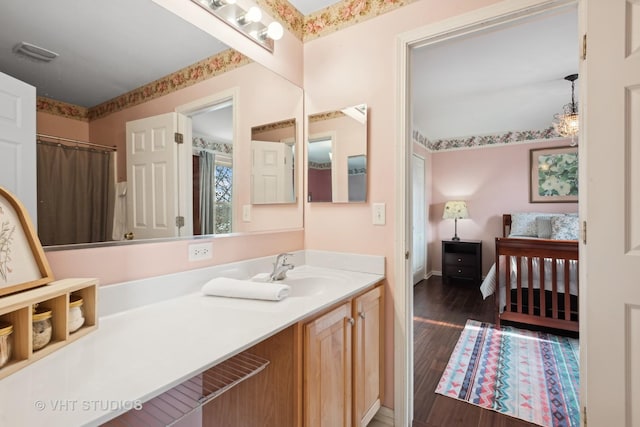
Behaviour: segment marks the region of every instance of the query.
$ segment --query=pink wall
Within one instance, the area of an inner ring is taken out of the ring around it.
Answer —
[[[397,36],[407,31],[494,3],[497,0],[453,0],[445,2],[437,0],[420,0],[389,13],[308,42],[304,44],[304,70],[305,112],[309,114],[332,110],[348,105],[367,103],[369,108],[368,195],[366,203],[348,204],[305,204],[305,248],[342,251],[386,256],[386,288],[389,298],[385,309],[386,333],[385,389],[384,406],[393,408],[393,336],[394,314],[393,294],[395,269],[394,248],[396,237],[394,228],[396,203],[403,198],[396,191],[396,145],[405,142],[396,140],[396,122],[397,78],[396,74]],[[372,225],[371,205],[375,202],[386,203],[386,226]]]
[[[442,213],[445,201],[455,199],[466,200],[470,218],[458,221],[458,234],[461,239],[482,240],[483,274],[487,273],[494,261],[495,253],[495,237],[502,236],[502,214],[516,212],[577,212],[577,203],[529,203],[529,149],[568,145],[568,141],[556,141],[496,146],[482,148],[439,152],[432,153],[432,189],[433,195],[429,218],[432,232],[429,250],[432,271],[441,271],[441,240],[451,238],[454,233],[454,225],[452,220],[442,220]]]
[[[89,122],[77,120],[42,112],[37,112],[36,127],[38,133],[61,137],[65,138],[74,139],[85,141],[90,141],[89,136]]]
[[[258,257],[274,255],[278,253],[295,251],[303,249],[303,230],[281,232],[222,236],[209,239],[199,239],[196,243],[213,242],[213,260],[194,262],[188,261],[188,246],[193,240],[185,240],[157,243],[129,244],[88,249],[76,249],[60,251],[47,251],[46,256],[51,266],[55,278],[82,277],[94,277],[99,279],[101,285],[105,285],[221,264]]]

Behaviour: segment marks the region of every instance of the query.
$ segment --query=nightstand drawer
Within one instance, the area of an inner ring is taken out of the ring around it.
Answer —
[[[444,258],[445,264],[457,266],[457,265],[466,266],[475,266],[477,262],[477,258],[475,254],[459,253],[445,253]]]
[[[468,278],[476,278],[476,267],[462,266],[456,266],[446,265],[444,274],[447,276],[459,277]]]

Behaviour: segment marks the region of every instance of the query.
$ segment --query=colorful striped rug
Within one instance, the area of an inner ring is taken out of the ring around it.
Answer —
[[[577,339],[507,327],[498,330],[491,324],[468,319],[435,392],[543,426],[566,427],[580,426],[579,392],[579,344]]]

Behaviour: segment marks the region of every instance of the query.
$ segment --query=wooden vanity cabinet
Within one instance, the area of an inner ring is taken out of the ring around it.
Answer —
[[[356,298],[353,305],[353,317],[355,321],[353,356],[353,388],[354,408],[353,412],[354,426],[366,427],[381,407],[383,384],[383,357],[384,353],[382,336],[383,324],[382,320],[383,312],[383,287],[379,286]]]
[[[336,307],[314,319],[305,323],[303,329],[303,426],[308,427],[335,427],[366,426],[380,407],[382,386],[382,299],[383,287],[379,286]]]
[[[351,426],[352,352],[352,330],[351,303],[347,302],[327,313],[305,324],[304,329],[304,388],[303,401],[304,425],[309,427],[314,426]]]

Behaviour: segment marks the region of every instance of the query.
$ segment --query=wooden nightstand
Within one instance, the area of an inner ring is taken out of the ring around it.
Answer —
[[[452,278],[469,280],[478,285],[481,283],[482,273],[482,241],[478,240],[461,240],[457,241],[449,240],[442,240],[442,273],[443,283],[447,284],[450,283]]]

